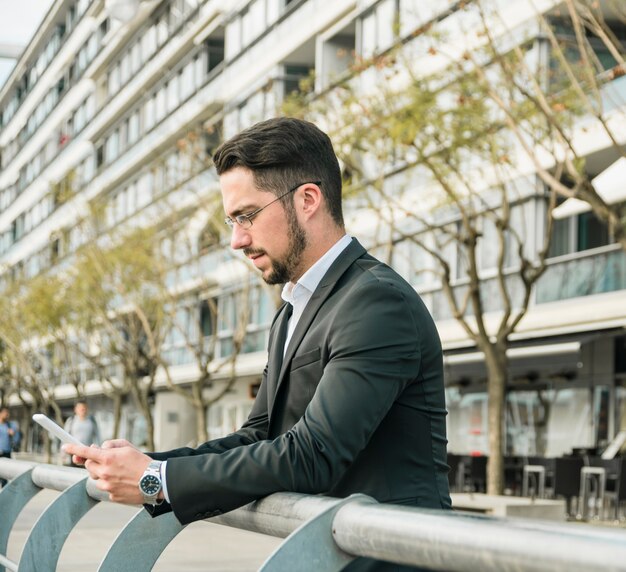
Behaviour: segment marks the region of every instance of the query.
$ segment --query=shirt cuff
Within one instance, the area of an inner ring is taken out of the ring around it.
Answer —
[[[162,486],[163,493],[166,501],[169,503],[170,501],[167,488],[166,477],[166,472],[165,468],[166,468],[167,461],[163,461],[160,465],[159,469]]]

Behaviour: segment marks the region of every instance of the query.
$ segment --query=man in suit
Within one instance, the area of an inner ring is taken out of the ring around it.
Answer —
[[[67,451],[87,459],[85,467],[114,502],[147,503],[155,516],[171,509],[182,524],[213,516],[281,490],[341,497],[362,492],[381,502],[445,509],[450,508],[447,474],[444,388],[441,346],[433,320],[412,287],[390,268],[368,254],[358,241],[346,235],[342,215],[340,168],[329,137],[309,122],[279,117],[255,125],[222,144],[215,155],[227,224],[232,228],[231,247],[242,250],[269,284],[284,284],[282,305],[271,324],[267,366],[249,418],[239,431],[200,446],[144,455],[124,441],[106,442],[100,450],[66,444]],[[139,481],[154,485],[138,489]]]

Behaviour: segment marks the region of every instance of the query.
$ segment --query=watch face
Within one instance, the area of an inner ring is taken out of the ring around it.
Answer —
[[[144,475],[140,481],[140,488],[143,493],[148,496],[156,495],[160,491],[161,487],[161,483],[159,479],[155,476],[151,475]]]

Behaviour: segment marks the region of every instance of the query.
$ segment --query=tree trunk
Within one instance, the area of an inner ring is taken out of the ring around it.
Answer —
[[[198,441],[198,445],[208,441],[207,418],[207,409],[202,394],[202,390],[205,384],[203,380],[195,384],[192,389],[193,395],[194,397],[193,402],[196,418],[196,437]]]
[[[154,422],[152,413],[148,402],[146,398],[145,405],[145,412],[147,436],[147,447],[149,451],[155,451],[154,432]]]
[[[52,463],[52,440],[50,436],[47,431],[44,431],[44,449],[45,461],[48,465]]]
[[[487,466],[487,494],[502,495],[504,488],[504,472],[503,453],[504,447],[505,407],[507,368],[506,348],[492,345],[485,350],[485,355],[488,379],[488,426],[489,460]]]
[[[149,451],[154,451],[155,447],[154,442],[154,424],[152,414],[148,400],[148,389],[139,386],[143,382],[139,379],[134,379],[128,384],[131,388],[133,398],[138,409],[142,414],[146,423],[146,446]]]
[[[115,392],[112,397],[113,405],[113,431],[112,438],[115,439],[119,438],[120,429],[121,425],[122,407],[122,394]]]

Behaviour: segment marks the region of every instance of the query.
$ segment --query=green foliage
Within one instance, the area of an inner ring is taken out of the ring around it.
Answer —
[[[130,305],[149,308],[150,313],[159,314],[159,295],[163,278],[163,268],[158,256],[154,229],[135,229],[126,236],[109,247],[104,247],[96,242],[91,243],[81,250],[74,266],[70,272],[71,279],[67,285],[67,292],[72,301],[75,319],[81,329],[96,327],[99,320]]]

